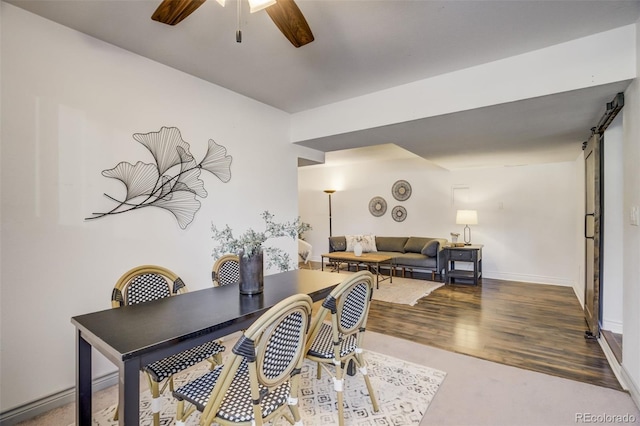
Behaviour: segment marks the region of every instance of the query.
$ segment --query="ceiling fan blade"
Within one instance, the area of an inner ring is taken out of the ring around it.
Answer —
[[[308,24],[301,11],[293,0],[278,0],[277,3],[265,9],[273,21],[287,39],[297,48],[314,41],[314,37]]]
[[[204,3],[205,0],[163,0],[153,14],[152,19],[156,21],[170,25],[176,25],[188,16]]]

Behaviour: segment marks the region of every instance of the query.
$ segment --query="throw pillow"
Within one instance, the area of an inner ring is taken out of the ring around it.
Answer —
[[[439,241],[434,239],[430,241],[422,248],[421,253],[429,257],[433,257],[437,256],[438,251],[439,247]]]
[[[354,251],[355,245],[356,243],[360,243],[362,247],[362,252],[376,252],[377,250],[375,242],[375,237],[370,235],[346,235],[346,251]]]
[[[347,235],[345,236],[346,242],[346,251],[354,251],[355,244],[357,243],[360,236],[356,235]]]
[[[375,236],[376,247],[378,251],[393,252],[405,253],[404,246],[408,239],[407,237],[385,237]]]
[[[362,240],[359,242],[361,243],[363,248],[363,252],[377,252],[377,248],[376,243],[375,236],[371,235],[366,235],[362,236]]]
[[[405,252],[414,253],[421,253],[422,249],[431,239],[422,237],[415,237],[411,236],[408,240],[404,248]]]
[[[345,236],[332,236],[334,237],[329,237],[330,251],[330,252],[341,251],[345,251],[346,249],[346,241]]]

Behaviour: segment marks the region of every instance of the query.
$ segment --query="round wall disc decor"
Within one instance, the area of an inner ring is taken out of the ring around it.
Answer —
[[[407,213],[406,209],[402,206],[397,206],[392,209],[392,216],[395,221],[400,222],[404,221],[406,219]]]
[[[392,193],[394,198],[399,201],[404,201],[408,199],[411,195],[412,190],[410,185],[407,181],[403,180],[398,180],[393,184],[392,189]]]
[[[383,216],[387,209],[387,204],[383,197],[376,196],[371,199],[369,203],[369,210],[372,215],[378,217]]]

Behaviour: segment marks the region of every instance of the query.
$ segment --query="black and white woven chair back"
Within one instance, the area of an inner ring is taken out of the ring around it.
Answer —
[[[134,277],[126,287],[125,302],[127,305],[131,305],[155,300],[171,296],[171,290],[169,284],[165,278],[159,274],[147,273]]]
[[[114,288],[112,294],[112,307],[137,304],[155,300],[171,296],[186,291],[186,287],[183,281],[175,274],[168,269],[152,265],[145,265],[131,269],[127,272],[119,279]]]
[[[304,355],[304,347],[309,320],[309,314],[302,309],[298,308],[282,317],[274,324],[267,329],[262,337],[264,344],[260,344],[257,355],[258,378],[261,384],[268,387],[277,386],[286,381],[291,377]]]
[[[347,335],[362,327],[366,320],[373,288],[371,279],[365,277],[361,280],[354,283],[345,290],[338,298],[337,304],[338,326],[340,333]]]
[[[239,256],[235,255],[225,255],[216,261],[213,268],[212,277],[214,286],[223,286],[233,284],[238,284],[240,277]]]
[[[240,278],[240,274],[239,263],[234,261],[230,260],[221,265],[218,271],[218,282],[220,286],[232,284],[237,284]]]

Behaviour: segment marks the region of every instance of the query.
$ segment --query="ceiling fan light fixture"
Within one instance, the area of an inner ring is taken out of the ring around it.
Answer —
[[[277,0],[248,0],[250,8],[250,13],[253,13],[261,10],[273,5],[277,3]]]
[[[264,9],[286,39],[296,48],[300,47],[314,41],[314,37],[304,16],[294,0],[248,0],[251,13]],[[169,25],[176,25],[201,6],[207,0],[162,0],[161,4],[157,7],[151,18],[156,21]],[[245,0],[235,0],[238,11],[237,15],[238,23],[236,35],[236,41],[241,43],[241,5]],[[216,0],[220,5],[225,6],[227,0]]]

